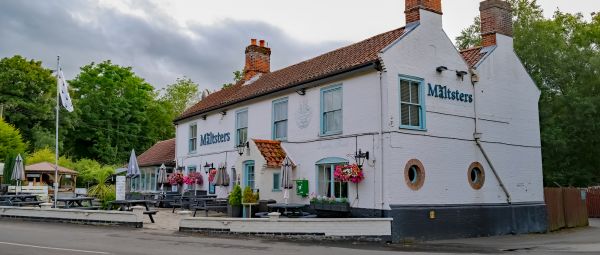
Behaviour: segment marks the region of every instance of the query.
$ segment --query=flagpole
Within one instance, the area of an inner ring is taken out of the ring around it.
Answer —
[[[60,89],[59,85],[60,79],[59,74],[60,76],[60,56],[57,56],[57,64],[56,75],[57,81],[56,110],[56,120],[55,153],[55,167],[54,190],[54,208],[57,208],[58,186],[59,188],[58,177],[58,173],[59,145],[59,111],[60,103],[59,99],[60,93]]]

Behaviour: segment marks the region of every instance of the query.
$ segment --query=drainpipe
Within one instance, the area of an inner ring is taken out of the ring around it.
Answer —
[[[379,206],[382,211],[380,212],[382,213],[381,217],[383,217],[384,204],[384,159],[384,144],[383,146],[384,140],[383,136],[384,118],[384,108],[383,103],[384,105],[383,81],[382,77],[383,73],[383,69],[380,64],[376,66],[379,73],[379,80],[380,110],[379,108],[380,114],[380,127],[379,131],[380,145],[380,156],[378,160],[380,168],[380,197]]]
[[[490,167],[494,175],[505,195],[506,196],[507,204],[512,204],[510,194],[504,184],[502,180],[498,174],[486,152],[483,147],[480,141],[481,137],[481,132],[480,134],[478,128],[477,99],[476,101],[477,95],[477,90],[475,86],[479,79],[478,75],[475,69],[470,69],[471,75],[471,82],[473,86],[473,91],[474,91],[473,95],[474,107],[475,130],[473,135],[476,144],[482,153],[486,161]]]

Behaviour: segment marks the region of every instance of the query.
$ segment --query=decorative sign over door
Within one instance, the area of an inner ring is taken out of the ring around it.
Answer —
[[[310,124],[310,122],[312,114],[312,110],[310,106],[308,105],[307,101],[303,101],[299,106],[296,112],[296,123],[298,127],[298,128],[303,129],[307,128]]]

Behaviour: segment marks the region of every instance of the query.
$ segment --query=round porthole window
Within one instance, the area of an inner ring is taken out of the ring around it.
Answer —
[[[485,175],[483,167],[479,162],[474,162],[469,166],[468,175],[468,181],[472,188],[478,190],[482,188],[484,184],[485,180]]]
[[[405,167],[404,173],[407,186],[413,190],[419,190],[423,186],[425,178],[425,170],[422,163],[418,159],[413,159],[408,161]]]

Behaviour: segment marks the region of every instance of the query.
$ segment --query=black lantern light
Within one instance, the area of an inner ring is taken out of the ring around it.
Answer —
[[[212,163],[209,164],[207,161],[204,166],[203,166],[205,170],[205,174],[206,172],[208,175],[209,169],[214,168],[214,164]]]
[[[249,142],[245,142],[247,143],[242,143],[237,146],[236,148],[238,152],[238,153],[240,156],[243,155],[246,149],[249,149]]]
[[[355,157],[355,160],[358,166],[361,170],[364,164],[365,159],[368,160],[369,160],[369,153],[368,151],[363,153],[361,150],[360,148],[356,153],[354,157]]]

